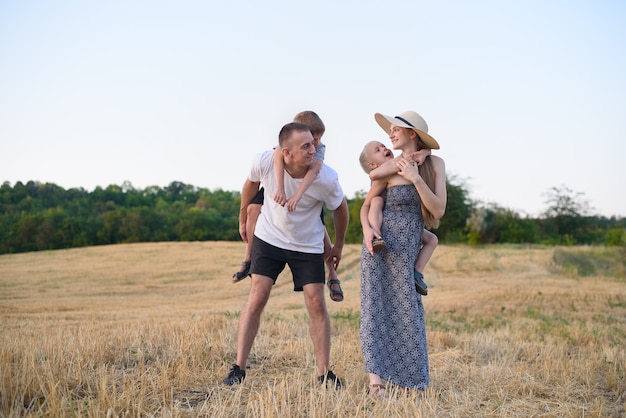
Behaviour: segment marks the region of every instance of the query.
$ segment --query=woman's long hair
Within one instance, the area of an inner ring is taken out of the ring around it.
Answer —
[[[420,175],[430,189],[435,193],[436,173],[431,159],[428,155],[422,164],[418,167]],[[422,216],[424,220],[425,226],[428,229],[439,228],[440,221],[434,217],[430,211],[422,204],[421,206],[422,212]],[[417,144],[419,150],[427,148],[424,143],[418,135]]]
[[[435,181],[436,175],[432,161],[429,155],[419,167],[419,173],[429,188],[434,192],[435,190]],[[422,216],[424,220],[425,226],[428,230],[429,229],[437,228],[440,224],[439,220],[435,218],[429,210],[422,204]]]

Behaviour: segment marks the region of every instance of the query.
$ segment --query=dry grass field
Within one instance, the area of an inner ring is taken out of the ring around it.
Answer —
[[[626,278],[623,248],[484,247],[440,246],[425,273],[430,292],[425,301],[432,387],[423,392],[393,390],[390,400],[372,400],[366,396],[367,378],[359,351],[359,245],[346,246],[339,272],[347,299],[339,304],[326,299],[332,322],[331,368],[347,382],[340,392],[321,388],[315,380],[314,358],[301,294],[292,292],[289,272],[284,272],[273,291],[250,358],[247,381],[235,388],[220,384],[235,357],[237,317],[249,289],[249,280],[233,285],[229,280],[243,253],[242,243],[199,242],[118,245],[0,256],[0,416],[183,417],[204,416],[249,417],[472,417],[622,417],[626,411]]]

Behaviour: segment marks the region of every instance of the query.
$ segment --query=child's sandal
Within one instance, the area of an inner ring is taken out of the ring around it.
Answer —
[[[242,270],[234,273],[232,277],[232,283],[237,283],[242,280],[249,276],[249,273],[251,265],[251,261],[244,261],[240,264],[243,266]]]
[[[383,250],[386,249],[386,245],[385,241],[381,238],[374,238],[372,242],[372,244],[374,252],[378,252]]]
[[[414,271],[414,278],[416,290],[420,295],[426,296],[428,293],[427,286],[423,279],[423,274],[415,270]]]

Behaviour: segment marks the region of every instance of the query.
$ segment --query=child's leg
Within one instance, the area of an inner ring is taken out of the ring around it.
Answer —
[[[422,273],[426,265],[430,259],[438,243],[438,239],[436,235],[427,230],[424,230],[422,238],[422,246],[416,259],[415,265],[414,276],[417,292],[424,296],[428,294],[427,288],[427,284],[424,282]]]
[[[384,205],[384,201],[382,197],[377,196],[371,199],[370,208],[368,214],[368,220],[372,228],[380,235],[380,230],[382,225],[383,217],[382,213]]]
[[[334,266],[334,260],[329,258],[332,245],[330,238],[326,230],[325,232],[324,241],[324,257],[326,266],[328,270],[328,279],[327,284],[329,288],[330,292],[330,299],[336,302],[340,302],[344,300],[343,292],[341,288],[337,273]]]
[[[425,229],[423,233],[422,240],[422,247],[417,257],[415,264],[415,270],[421,273],[423,272],[428,262],[432,256],[438,244],[438,239],[436,235],[429,231]]]
[[[382,226],[383,216],[384,200],[381,196],[376,196],[371,200],[368,215],[368,220],[372,229],[374,229],[379,236],[381,235],[380,232]],[[385,242],[382,238],[374,238],[372,243],[374,251],[378,251],[383,250],[386,246]]]
[[[246,244],[244,257],[239,271],[234,273],[232,280],[235,283],[247,277],[250,269],[250,265],[252,246],[254,232],[257,220],[261,210],[262,205],[260,204],[252,203],[248,205],[247,210],[246,233],[248,240]]]
[[[251,255],[252,244],[255,228],[261,210],[262,204],[252,204],[248,205],[247,211],[246,232],[248,240],[245,252],[244,261],[250,261]]]

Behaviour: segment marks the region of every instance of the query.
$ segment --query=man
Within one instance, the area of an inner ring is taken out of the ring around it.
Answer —
[[[238,326],[237,359],[223,383],[229,385],[240,384],[246,376],[246,363],[259,327],[261,314],[268,300],[272,288],[280,272],[288,265],[293,273],[294,291],[302,291],[309,317],[310,335],[313,343],[318,369],[318,381],[322,384],[330,383],[337,389],[343,384],[329,368],[330,346],[330,322],[324,299],[324,237],[325,229],[320,217],[322,205],[333,211],[336,240],[330,254],[336,268],[340,261],[348,223],[348,209],[336,172],[324,164],[319,174],[305,193],[293,212],[271,199],[266,199],[255,229],[252,248],[251,269],[252,284],[248,298],[241,312]],[[313,137],[308,127],[299,123],[289,123],[282,128],[279,135],[279,144],[285,165],[284,188],[287,195],[293,195],[311,166],[315,149]],[[243,240],[247,241],[245,229],[248,205],[263,183],[267,196],[274,196],[277,187],[273,169],[274,151],[266,151],[258,156],[242,189],[239,222]]]

